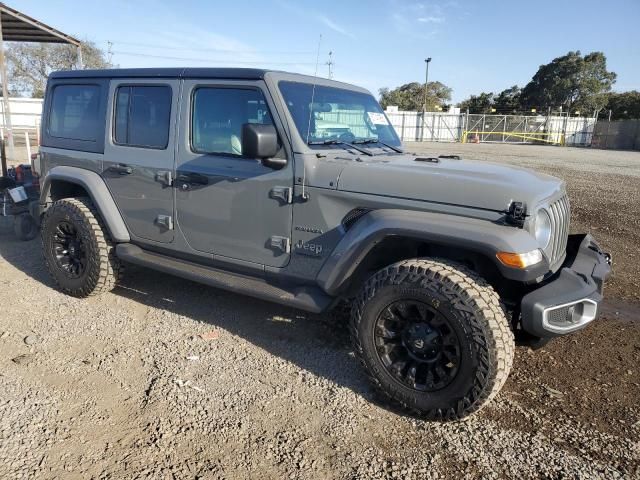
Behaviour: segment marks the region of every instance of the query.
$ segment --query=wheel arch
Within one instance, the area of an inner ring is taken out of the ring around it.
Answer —
[[[51,203],[61,199],[85,196],[90,198],[101,216],[112,239],[119,243],[125,243],[130,241],[129,232],[117,206],[103,179],[95,172],[75,167],[63,166],[58,166],[51,169],[46,175],[42,184],[40,200],[40,210],[42,214]]]
[[[426,256],[445,258],[465,264],[490,280],[504,278],[521,282],[530,281],[549,271],[545,260],[536,266],[521,270],[504,266],[496,257],[498,251],[525,252],[538,248],[534,238],[524,230],[509,226],[499,225],[487,220],[456,216],[438,213],[397,210],[376,210],[365,215],[346,233],[320,271],[317,279],[319,284],[327,293],[337,296],[346,296],[366,279],[371,272],[397,261]]]
[[[415,258],[439,258],[453,261],[462,264],[479,274],[495,287],[500,283],[500,272],[492,258],[485,253],[473,249],[469,247],[453,247],[444,243],[418,237],[394,235],[388,235],[375,245],[366,255],[354,270],[345,287],[349,297],[355,295],[360,285],[364,283],[369,276],[380,269],[399,261]]]

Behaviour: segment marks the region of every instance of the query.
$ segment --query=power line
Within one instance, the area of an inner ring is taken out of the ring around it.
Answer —
[[[310,55],[316,53],[313,51],[284,51],[286,50],[278,51],[277,50],[271,51],[259,51],[248,49],[229,49],[207,48],[198,47],[196,48],[171,46],[172,45],[153,44],[105,40],[108,44],[136,46],[140,47],[156,49],[180,51],[205,51],[223,53],[242,53],[265,54],[306,55]]]
[[[190,57],[170,56],[157,55],[134,52],[112,51],[113,54],[128,56],[157,58],[171,60],[177,60],[212,63],[219,63],[230,64],[228,63],[239,64],[254,65],[259,64],[282,65],[316,65],[312,62],[295,62],[263,61],[259,60],[249,61],[239,61],[232,59],[214,59]]]

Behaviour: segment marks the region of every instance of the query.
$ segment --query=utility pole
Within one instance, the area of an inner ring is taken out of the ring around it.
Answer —
[[[111,41],[107,41],[108,48],[107,57],[108,64],[111,65],[112,61],[113,53],[112,48],[113,44]]]
[[[334,63],[332,59],[332,51],[329,51],[328,56],[329,54],[329,58],[326,64],[328,67],[328,78],[331,79],[333,78],[333,67]]]
[[[425,59],[426,70],[425,77],[425,81],[424,100],[423,111],[426,112],[427,108],[427,98],[428,80],[429,64],[433,58],[429,57]]]

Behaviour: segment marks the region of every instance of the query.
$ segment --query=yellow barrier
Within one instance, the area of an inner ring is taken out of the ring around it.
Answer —
[[[467,143],[467,141],[469,134],[480,136],[481,135],[504,135],[507,137],[512,137],[526,140],[530,140],[554,144],[564,145],[565,141],[564,134],[560,133],[549,133],[527,132],[521,132],[489,131],[464,131],[461,139],[461,143]],[[559,136],[559,140],[553,140],[542,138],[546,136]]]

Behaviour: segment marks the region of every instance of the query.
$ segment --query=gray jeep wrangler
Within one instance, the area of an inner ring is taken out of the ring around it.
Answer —
[[[216,287],[312,312],[322,312],[348,304],[354,349],[379,392],[397,404],[429,419],[458,419],[477,411],[495,396],[507,378],[514,357],[514,338],[536,341],[577,331],[596,318],[605,280],[610,272],[610,259],[588,235],[569,235],[569,203],[562,180],[523,169],[461,159],[456,156],[422,157],[403,152],[400,141],[375,98],[367,90],[333,81],[288,73],[250,69],[135,69],[55,72],[49,77],[43,115],[40,156],[35,165],[43,177],[40,207],[44,256],[52,277],[63,292],[81,298],[113,289],[123,272],[122,263],[137,264]]]

